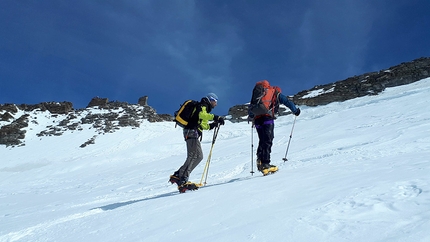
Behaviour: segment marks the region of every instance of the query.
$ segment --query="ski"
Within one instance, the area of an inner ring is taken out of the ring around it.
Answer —
[[[277,171],[275,171],[271,172],[263,173],[263,176],[266,176],[277,173]]]

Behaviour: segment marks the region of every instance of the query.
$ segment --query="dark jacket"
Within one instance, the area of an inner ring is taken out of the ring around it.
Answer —
[[[297,112],[297,108],[293,102],[289,100],[286,96],[281,93],[279,93],[277,94],[276,103],[273,105],[278,108],[279,104],[283,104],[290,109],[293,114],[294,114]],[[251,116],[251,113],[249,118],[254,119],[255,123],[256,124],[261,125],[266,121],[275,119],[276,118],[269,115],[267,115],[261,116],[256,118]],[[275,109],[275,113],[279,112],[278,111],[276,107]]]
[[[188,124],[184,129],[186,129],[188,133],[189,131],[187,130],[196,130],[199,136],[201,136],[203,130],[209,130],[210,128],[208,121],[214,120],[215,115],[210,113],[212,109],[212,107],[209,101],[205,96],[196,107],[196,108],[190,122]]]

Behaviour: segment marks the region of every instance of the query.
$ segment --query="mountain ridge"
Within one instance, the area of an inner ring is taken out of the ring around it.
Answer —
[[[94,97],[85,109],[73,109],[72,102],[45,102],[33,105],[27,104],[0,104],[0,144],[13,147],[25,145],[24,141],[29,123],[38,124],[37,117],[41,115],[54,119],[53,124],[42,128],[36,133],[37,137],[61,135],[65,132],[77,132],[87,126],[95,130],[95,134],[82,144],[81,148],[94,143],[97,135],[111,133],[123,127],[138,128],[145,119],[151,122],[173,122],[173,117],[168,114],[158,114],[154,108],[148,105],[148,97],[144,96],[139,99],[137,104],[115,101],[110,101],[106,98]],[[340,102],[368,95],[377,95],[388,87],[397,86],[412,83],[430,76],[430,57],[423,57],[412,61],[403,63],[377,72],[366,73],[361,75],[348,78],[344,80],[317,86],[300,92],[290,98],[298,105],[313,106],[325,105],[334,102]],[[247,113],[247,103],[231,107],[228,112],[229,121],[236,122],[246,121]],[[289,115],[290,113],[285,107],[281,107],[279,115]]]
[[[430,76],[430,58],[426,57],[422,57],[409,62],[404,62],[398,65],[394,66],[375,72],[366,73],[356,76],[350,77],[344,80],[316,86],[310,89],[302,91],[290,97],[296,105],[314,106],[325,105],[334,102],[340,102],[363,96],[372,95],[376,95],[385,90],[385,88],[409,84],[420,80]],[[229,110],[229,114],[235,122],[243,121],[247,113],[247,104],[233,106]],[[291,114],[284,107],[280,112],[279,116]]]

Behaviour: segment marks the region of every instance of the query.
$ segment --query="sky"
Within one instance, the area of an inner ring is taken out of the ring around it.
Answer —
[[[430,2],[426,0],[362,0],[329,1],[307,0],[295,1],[275,0],[271,1],[237,0],[198,1],[194,0],[94,1],[81,0],[71,1],[46,0],[42,1],[22,1],[2,0],[0,4],[0,103],[35,104],[42,102],[72,102],[75,109],[85,108],[93,97],[107,98],[111,101],[118,101],[136,104],[141,96],[149,96],[148,104],[156,109],[158,113],[172,114],[185,99],[199,99],[211,91],[219,96],[219,103],[213,114],[226,115],[230,107],[248,102],[254,85],[259,80],[266,79],[273,84],[281,87],[285,95],[292,95],[317,85],[331,83],[368,72],[377,71],[422,57],[430,57],[430,17],[428,13]]]
[[[90,124],[82,124],[74,131],[66,131],[62,135],[37,137],[37,133],[53,125],[58,127],[66,115],[52,115],[48,112],[28,112],[31,121],[26,129],[25,146],[13,147],[0,146],[0,241],[14,242],[41,241],[81,242],[110,241],[136,242],[185,241],[189,242],[286,241],[356,242],[373,241],[430,242],[430,110],[430,78],[407,85],[389,88],[378,95],[368,96],[317,107],[303,107],[302,114],[295,119],[293,115],[281,116],[275,121],[275,134],[270,163],[279,167],[279,172],[265,177],[258,172],[251,175],[250,171],[256,171],[252,134],[257,145],[256,131],[250,132],[251,125],[246,122],[234,123],[227,121],[220,129],[212,150],[206,185],[197,190],[180,194],[176,186],[168,183],[169,176],[184,163],[186,152],[182,131],[169,122],[150,123],[143,119],[139,128],[124,127],[101,136]],[[211,145],[213,131],[204,131],[201,145],[205,157],[189,176],[191,181],[200,183]],[[78,146],[95,135],[95,142],[82,149]],[[109,110],[87,109],[83,113],[107,113]],[[21,111],[13,115],[17,117],[25,114]],[[126,115],[120,110],[112,110],[121,115]],[[78,116],[71,121],[81,120]],[[281,160],[286,156],[288,161]]]

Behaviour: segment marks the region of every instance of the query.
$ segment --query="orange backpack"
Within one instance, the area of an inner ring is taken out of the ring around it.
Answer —
[[[274,117],[279,105],[277,101],[278,95],[282,90],[278,87],[271,86],[267,80],[263,80],[258,82],[257,82],[253,90],[251,101],[249,107],[249,113],[253,115],[255,119],[256,118],[262,116],[269,116]]]

